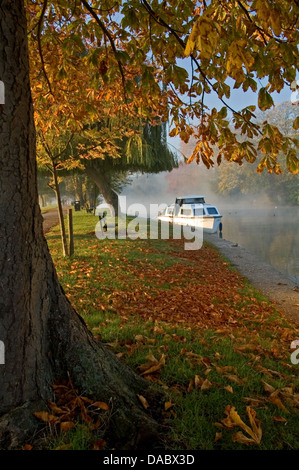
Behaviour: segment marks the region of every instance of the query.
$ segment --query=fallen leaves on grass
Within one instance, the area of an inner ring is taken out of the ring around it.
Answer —
[[[218,326],[222,325],[225,329],[236,322],[234,304],[240,303],[241,297],[237,290],[241,288],[243,284],[242,278],[237,272],[231,271],[225,266],[217,253],[208,246],[204,246],[200,251],[190,254],[184,250],[175,250],[176,262],[162,270],[149,263],[145,264],[140,262],[128,266],[128,271],[136,280],[132,291],[118,289],[114,291],[112,299],[112,308],[121,315],[136,314],[146,319],[161,320],[170,323],[180,323],[191,324],[199,328],[207,328],[213,325]],[[226,283],[222,282],[225,269]],[[220,303],[215,303],[215,299],[221,299]],[[140,274],[145,272],[145,276],[141,277]],[[205,267],[205,273],[202,268],[203,263]],[[168,286],[166,291],[162,286]],[[176,242],[169,242],[175,246]]]
[[[248,378],[244,378],[242,379],[237,376],[238,375],[229,374],[225,374],[225,377],[231,381],[239,385],[244,385],[247,379]]]
[[[145,358],[150,362],[148,362],[143,364],[138,367],[138,368],[141,372],[141,374],[139,375],[145,376],[153,374],[160,371],[160,370],[165,364],[166,357],[165,354],[162,354],[159,360],[151,353]]]
[[[143,348],[152,348],[163,336],[163,341],[184,342],[186,337],[168,334],[161,325],[182,326],[197,334],[204,328],[214,332],[207,341],[202,340],[207,347],[202,356],[184,347],[181,351],[194,370],[194,377],[188,384],[169,386],[183,393],[208,390],[214,386],[225,390],[225,397],[235,398],[239,387],[246,389],[247,397],[242,395],[245,403],[250,426],[244,423],[233,406],[228,406],[226,410],[227,418],[219,424],[224,428],[231,429],[238,426],[243,430],[234,434],[233,439],[242,444],[260,444],[262,435],[261,424],[257,418],[253,407],[262,408],[275,407],[284,414],[290,409],[299,410],[299,396],[293,390],[291,386],[277,389],[270,382],[280,380],[286,384],[290,382],[291,365],[286,363],[289,359],[289,346],[297,330],[284,324],[283,319],[273,320],[272,315],[277,308],[272,304],[259,300],[248,290],[244,289],[244,280],[238,272],[228,269],[228,265],[215,250],[207,245],[195,252],[174,249],[172,254],[170,246],[179,247],[180,241],[168,241],[169,262],[161,269],[163,263],[155,263],[150,256],[145,260],[119,258],[105,266],[102,261],[95,263],[93,271],[89,266],[78,275],[78,283],[68,290],[72,297],[83,302],[87,311],[89,301],[100,310],[115,311],[123,324],[138,316],[145,321],[153,321],[154,325],[151,332],[155,338],[151,338],[138,334],[123,343],[119,342],[111,343],[111,347],[125,346],[126,351],[118,353],[119,357],[130,356]],[[209,341],[214,344],[226,337],[232,342],[232,351],[246,360],[255,369],[254,373],[264,374],[263,392],[254,395],[253,390],[249,390],[245,378],[239,377],[237,368],[230,365],[221,365],[227,358],[218,353],[208,354]],[[149,380],[167,388],[161,381],[160,373],[165,365],[169,346],[165,344],[146,357],[147,362],[139,366],[140,375]],[[54,404],[47,415],[43,415],[45,422],[65,423],[62,427],[67,428],[72,421],[61,404],[54,410]],[[262,362],[265,357],[279,361],[288,373],[284,375],[282,366],[277,370],[266,368]],[[88,418],[93,405],[83,401],[82,409],[79,405],[78,410],[83,420]],[[222,379],[220,384],[210,381],[207,377],[212,369],[227,380],[227,386]],[[150,406],[144,397],[138,396],[143,408]],[[104,279],[101,288],[95,287],[95,279]],[[277,416],[272,419],[276,422],[286,422],[286,418]],[[75,275],[81,267],[79,262],[70,273]],[[167,401],[164,406],[171,412],[173,406]],[[150,248],[146,253],[151,254],[155,251]],[[233,382],[234,389],[228,384]]]
[[[93,254],[89,252],[89,261],[72,260],[70,273],[74,278],[67,286],[67,292],[76,308],[76,302],[83,301],[84,307],[80,304],[79,309],[87,312],[89,303],[100,310],[115,311],[125,322],[132,317],[138,316],[146,321],[151,320],[156,323],[152,333],[165,336],[165,332],[160,325],[161,321],[173,325],[183,325],[197,330],[212,329],[219,335],[232,335],[235,331],[247,333],[243,343],[234,345],[234,350],[245,357],[254,358],[260,356],[286,360],[289,350],[289,345],[295,334],[294,329],[284,326],[282,321],[273,322],[269,319],[277,307],[273,304],[258,300],[250,290],[244,291],[244,278],[235,270],[229,269],[229,265],[214,248],[205,243],[200,250],[191,251],[183,249],[183,240],[167,240],[165,257],[153,246],[137,245],[121,252],[116,245],[106,245],[103,249],[109,256],[106,261],[99,260],[97,250]],[[271,331],[274,340],[268,349],[262,348],[258,339],[260,332]],[[143,344],[147,339],[137,334],[136,343]],[[103,286],[99,288],[95,286],[95,279],[103,279]],[[129,347],[128,354],[132,353],[135,347]],[[134,256],[131,258],[131,248]],[[136,251],[141,252],[136,257]]]
[[[263,380],[261,380],[263,387],[265,392],[269,394],[265,399],[273,404],[281,410],[282,410],[286,413],[290,413],[290,410],[286,407],[285,403],[296,412],[299,410],[299,394],[294,392],[293,387],[289,386],[288,387],[276,388]]]

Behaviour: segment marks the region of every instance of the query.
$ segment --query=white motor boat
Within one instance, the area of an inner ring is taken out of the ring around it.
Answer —
[[[174,204],[167,206],[164,212],[158,215],[158,220],[166,222],[170,222],[174,224],[185,225],[196,228],[202,228],[204,232],[210,233],[214,233],[218,231],[221,221],[222,216],[216,207],[205,202],[205,196],[196,196],[185,196],[176,198],[176,200]]]

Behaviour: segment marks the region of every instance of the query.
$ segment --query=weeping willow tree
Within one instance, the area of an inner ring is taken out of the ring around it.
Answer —
[[[64,180],[69,175],[81,177],[84,173],[97,187],[99,192],[108,204],[113,207],[115,216],[118,216],[118,195],[126,185],[131,182],[130,176],[135,173],[158,173],[164,171],[169,171],[178,166],[178,160],[176,154],[169,149],[167,139],[166,124],[157,120],[154,125],[140,122],[136,123],[126,116],[108,117],[92,123],[84,123],[81,132],[73,132],[66,128],[63,116],[55,129],[49,129],[38,139],[37,154],[39,166],[53,173],[53,167]],[[78,199],[83,200],[78,193]]]
[[[89,178],[95,183],[106,202],[113,207],[116,216],[118,216],[118,195],[124,186],[130,182],[130,175],[137,173],[158,173],[164,171],[169,171],[178,166],[178,159],[176,154],[169,149],[167,141],[166,124],[159,121],[155,125],[139,123],[138,127],[123,127],[121,133],[113,120],[95,124],[86,129],[83,137],[73,150],[72,158],[76,157],[80,162]],[[110,132],[110,140],[105,140],[103,136]],[[111,140],[111,132],[116,134]]]

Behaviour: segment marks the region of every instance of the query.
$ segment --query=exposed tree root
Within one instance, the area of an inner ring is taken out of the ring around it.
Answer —
[[[107,426],[107,438],[113,444],[113,448],[125,450],[139,450],[163,448],[162,436],[165,431],[161,424],[163,397],[153,389],[147,381],[136,374],[121,360],[112,353],[109,348],[95,340],[84,324],[81,318],[75,314],[70,305],[66,306],[64,297],[64,316],[56,316],[49,329],[51,342],[51,362],[53,366],[53,376],[59,381],[69,378],[78,393],[97,401],[103,401],[109,404],[110,412]],[[47,410],[47,399],[43,398],[40,402],[27,403],[12,410],[0,418],[0,449],[8,449],[21,448],[24,443],[32,438],[41,428],[41,424],[33,413],[42,410]],[[144,410],[137,396],[141,394],[145,395],[156,415],[152,416]],[[49,399],[53,399],[54,394],[49,383]]]

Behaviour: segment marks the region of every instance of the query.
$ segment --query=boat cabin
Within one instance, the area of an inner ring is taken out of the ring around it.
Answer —
[[[215,206],[213,206],[203,203],[182,203],[181,205],[176,202],[176,204],[173,204],[167,207],[164,213],[165,216],[172,217],[176,216],[177,217],[200,217],[204,216],[207,217],[211,217],[220,216],[220,214]]]
[[[168,205],[163,214],[159,214],[158,218],[162,221],[168,221],[175,224],[190,226],[193,229],[201,227],[205,232],[211,233],[215,233],[218,229],[221,222],[222,215],[218,211],[216,207],[209,204],[206,204],[204,196],[188,196],[175,198],[175,204]]]
[[[220,214],[215,206],[213,206],[205,204],[183,204],[179,209],[178,213],[176,215],[179,217],[211,217],[220,216]]]

